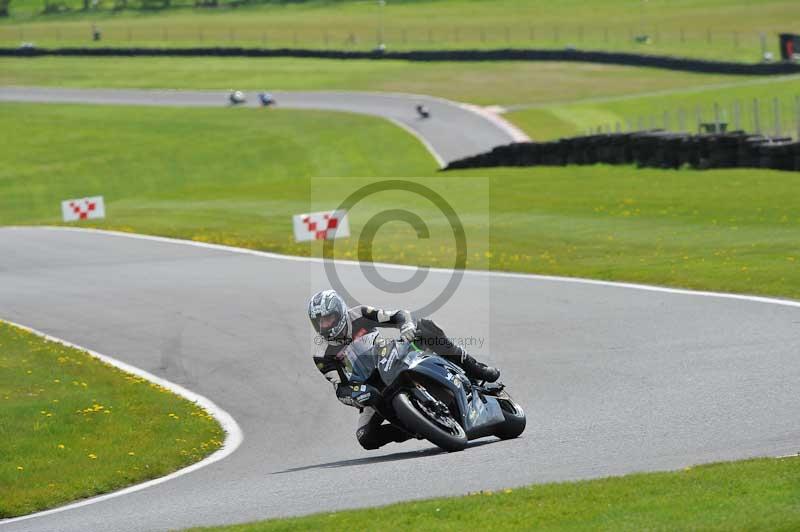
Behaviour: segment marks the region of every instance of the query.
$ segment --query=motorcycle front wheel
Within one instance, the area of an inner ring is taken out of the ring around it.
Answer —
[[[465,432],[462,426],[450,416],[445,416],[435,412],[420,403],[405,392],[399,392],[392,401],[396,415],[408,430],[421,436],[444,450],[451,452],[460,451],[466,447],[468,440]]]

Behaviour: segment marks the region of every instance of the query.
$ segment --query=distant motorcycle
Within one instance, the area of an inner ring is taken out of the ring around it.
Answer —
[[[263,92],[258,94],[259,101],[262,107],[267,107],[272,106],[277,103],[274,97],[269,93]]]
[[[470,380],[461,368],[412,342],[376,339],[380,332],[373,332],[356,340],[345,349],[345,370],[351,383],[369,385],[377,389],[381,396],[374,404],[374,408],[389,422],[413,436],[425,439],[447,451],[460,451],[467,446],[468,441],[493,435],[503,439],[516,438],[525,430],[526,418],[523,409],[508,394],[500,383],[486,385]]]
[[[246,103],[246,99],[244,93],[238,90],[230,91],[229,97],[229,101],[231,105],[238,105]]]
[[[421,104],[416,106],[416,110],[420,118],[424,119],[428,119],[430,116],[430,112],[428,108]]]

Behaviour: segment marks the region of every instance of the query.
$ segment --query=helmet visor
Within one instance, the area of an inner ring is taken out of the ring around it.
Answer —
[[[339,312],[334,311],[332,312],[318,317],[313,320],[314,329],[320,334],[325,337],[329,337],[332,330],[335,329],[340,322],[342,317]]]

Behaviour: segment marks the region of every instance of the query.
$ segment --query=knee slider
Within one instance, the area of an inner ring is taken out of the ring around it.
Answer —
[[[365,450],[373,450],[377,449],[381,446],[381,442],[376,438],[374,431],[370,431],[365,427],[361,427],[356,432],[356,436],[359,443]]]

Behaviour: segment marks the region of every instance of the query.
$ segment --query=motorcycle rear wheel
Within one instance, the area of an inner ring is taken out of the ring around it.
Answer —
[[[451,418],[451,425],[448,430],[438,421],[434,419],[422,408],[418,407],[406,392],[399,392],[392,401],[396,415],[408,430],[421,436],[444,450],[451,452],[462,451],[467,445],[468,441],[465,431],[458,422]]]

